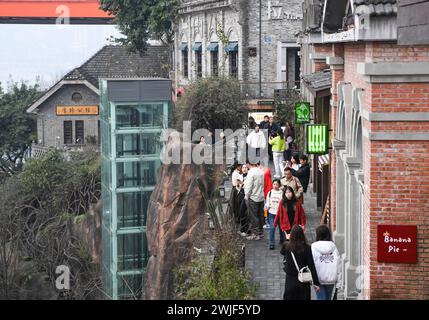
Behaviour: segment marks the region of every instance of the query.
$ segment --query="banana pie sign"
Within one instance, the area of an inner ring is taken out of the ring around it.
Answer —
[[[413,264],[417,263],[417,226],[380,225],[378,226],[377,232],[378,236],[378,243],[377,258],[378,262],[391,263],[400,263]]]

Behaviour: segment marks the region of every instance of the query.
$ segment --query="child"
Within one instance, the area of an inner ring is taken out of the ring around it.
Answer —
[[[269,234],[269,249],[274,251],[275,245],[275,231],[274,222],[280,201],[282,197],[283,193],[280,188],[281,184],[279,179],[275,179],[272,184],[274,188],[268,193],[265,204],[265,210],[268,211],[268,220],[270,229]],[[279,225],[280,242],[282,243],[284,240],[284,235]]]

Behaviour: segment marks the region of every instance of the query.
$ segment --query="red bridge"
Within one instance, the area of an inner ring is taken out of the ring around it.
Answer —
[[[66,21],[75,24],[107,24],[112,23],[114,17],[105,12],[100,8],[99,0],[14,0],[10,1],[6,0],[0,0],[0,23],[63,23]]]

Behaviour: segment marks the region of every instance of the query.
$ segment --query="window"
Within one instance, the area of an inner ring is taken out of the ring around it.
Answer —
[[[197,51],[195,52],[196,70],[196,76],[199,78],[203,77],[202,76],[202,53],[201,51]]]
[[[159,133],[147,133],[139,134],[123,134],[117,135],[117,142],[116,146],[117,156],[119,157],[139,155],[156,155],[160,153],[162,146],[160,140]]]
[[[126,162],[117,164],[117,186],[120,187],[146,187],[155,186],[156,182],[156,172],[157,164],[154,160],[149,162]]]
[[[144,127],[162,127],[163,123],[163,104],[147,104],[145,105],[129,105],[119,106],[116,111],[117,117],[116,119],[117,129],[129,128]]]
[[[72,121],[64,121],[63,124],[63,128],[64,144],[73,144],[73,134]]]
[[[212,51],[211,54],[211,73],[213,77],[217,77],[218,75],[218,51]]]
[[[229,53],[229,66],[230,76],[233,78],[238,79],[238,53],[237,51],[233,51]]]
[[[75,140],[76,144],[84,144],[84,121],[80,120],[76,120],[75,123]]]
[[[76,92],[72,94],[72,101],[78,103],[76,102],[81,102],[82,100],[82,95],[78,92]]]
[[[183,72],[183,76],[184,78],[188,78],[189,74],[188,69],[188,51],[186,50],[187,51],[182,51],[182,60]]]

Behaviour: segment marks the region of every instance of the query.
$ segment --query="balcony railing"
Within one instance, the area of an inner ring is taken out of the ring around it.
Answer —
[[[275,99],[275,90],[287,89],[300,88],[300,81],[276,82],[261,82],[263,83],[256,82],[244,81],[240,81],[240,85],[241,89],[242,99],[250,100],[251,99]]]

